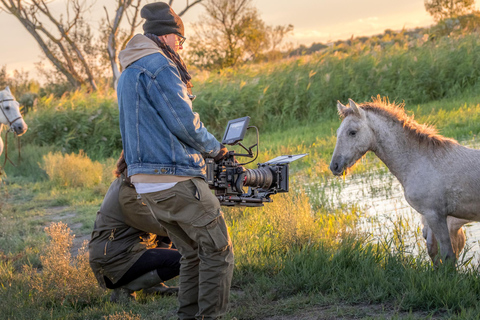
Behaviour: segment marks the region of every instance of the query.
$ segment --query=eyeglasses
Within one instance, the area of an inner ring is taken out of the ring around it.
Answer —
[[[177,34],[177,36],[181,39],[177,41],[179,41],[179,46],[182,46],[186,40],[186,38],[182,36]]]

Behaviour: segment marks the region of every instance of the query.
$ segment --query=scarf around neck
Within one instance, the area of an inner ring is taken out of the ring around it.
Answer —
[[[178,54],[173,51],[170,47],[163,42],[155,34],[150,33],[143,34],[155,43],[162,50],[165,55],[175,63],[180,74],[182,80],[187,87],[188,93],[192,95],[191,89],[193,86],[191,82],[191,77],[184,62]]]

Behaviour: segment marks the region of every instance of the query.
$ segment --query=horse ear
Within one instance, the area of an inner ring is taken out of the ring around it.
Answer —
[[[337,106],[338,114],[343,118],[345,117],[345,113],[347,109],[348,108],[339,101],[337,101]]]
[[[364,111],[359,107],[357,105],[353,100],[349,98],[349,103],[350,109],[351,107],[354,112],[354,113],[363,118],[364,118]]]
[[[7,92],[11,94],[11,92],[8,85],[7,87],[6,85],[6,89],[4,90],[9,91]]]

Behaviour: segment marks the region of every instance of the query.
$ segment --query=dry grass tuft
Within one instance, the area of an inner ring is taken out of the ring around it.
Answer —
[[[36,292],[35,296],[38,302],[43,302],[57,304],[71,303],[73,305],[80,303],[90,303],[91,301],[100,297],[103,291],[98,284],[89,265],[88,258],[87,241],[84,242],[76,257],[72,257],[70,251],[74,237],[66,224],[62,222],[52,224],[44,229],[51,239],[40,258],[43,269],[39,272],[33,272],[36,270],[27,270],[32,274],[31,285]]]
[[[93,187],[101,183],[103,172],[103,166],[97,161],[93,162],[82,150],[79,154],[72,153],[72,154],[53,153],[49,153],[43,157],[44,163],[40,165],[43,170],[45,170],[51,181],[60,186],[71,187],[83,187],[88,188]]]
[[[258,208],[243,208],[226,209],[226,215],[229,219],[230,231],[236,249],[236,253],[240,260],[255,260],[259,252],[270,254],[277,252],[287,252],[293,247],[301,247],[312,244],[322,243],[332,245],[336,245],[341,235],[353,225],[355,217],[351,214],[338,212],[334,214],[314,212],[310,204],[309,197],[301,191],[274,195],[274,202]]]
[[[141,320],[141,316],[138,314],[133,314],[132,311],[127,312],[123,311],[120,313],[116,312],[116,313],[112,315],[104,316],[104,319],[107,320]]]

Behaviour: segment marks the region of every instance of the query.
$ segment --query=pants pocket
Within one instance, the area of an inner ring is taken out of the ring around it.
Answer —
[[[157,193],[150,196],[144,195],[142,196],[147,199],[149,198],[152,206],[151,210],[152,210],[155,216],[161,212],[165,214],[168,213],[172,213],[176,211],[178,206],[177,199],[178,201],[178,197],[175,192],[167,191],[161,191]]]
[[[208,212],[203,215],[192,222],[192,226],[196,235],[195,239],[203,250],[207,252],[225,251],[230,244],[230,240],[227,227],[224,219],[223,214],[219,209],[214,211]]]
[[[160,195],[152,198],[153,201],[158,204],[159,203],[163,202],[172,198],[176,196],[176,194],[163,194],[165,195]]]
[[[195,199],[199,201],[203,207],[204,210],[208,212],[213,212],[220,211],[220,204],[217,198],[213,195],[211,190],[209,189],[208,185],[203,179],[197,178],[190,179],[194,185],[195,189],[196,189],[193,195]]]

